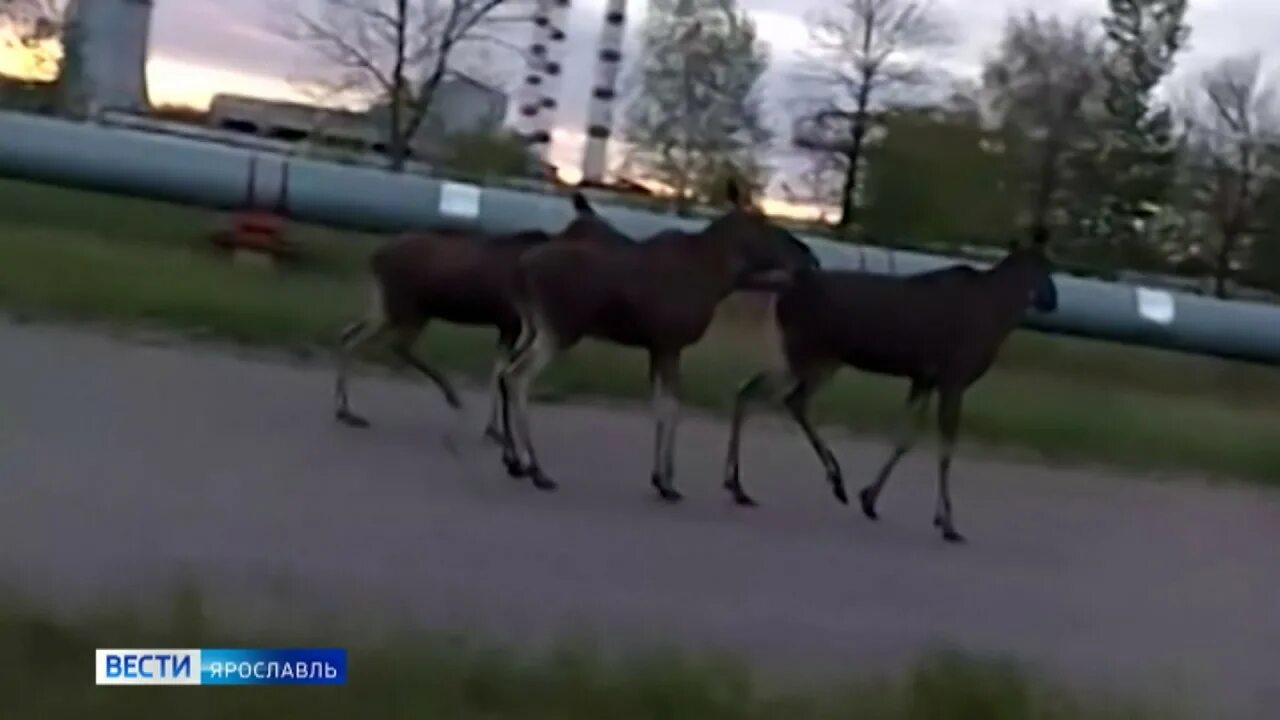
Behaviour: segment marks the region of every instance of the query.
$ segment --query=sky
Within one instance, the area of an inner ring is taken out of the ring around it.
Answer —
[[[311,65],[306,54],[276,31],[287,21],[289,7],[319,0],[155,0],[148,79],[153,102],[204,105],[219,91],[300,100],[297,81]],[[1175,76],[1192,77],[1214,60],[1227,55],[1268,49],[1267,41],[1280,37],[1280,0],[1191,0],[1189,14],[1192,36]],[[980,66],[985,53],[997,42],[1006,16],[1030,8],[1059,15],[1102,14],[1107,0],[935,0],[935,4],[951,24],[956,42],[943,59],[956,73],[973,75]],[[569,40],[553,156],[557,161],[575,164],[581,155],[584,122],[593,74],[593,52],[599,33],[605,0],[573,0],[568,26]],[[766,94],[783,101],[800,54],[808,46],[805,20],[840,0],[738,0],[755,19],[762,36],[771,47],[772,68]],[[513,87],[521,76],[519,60],[499,49],[472,60],[471,67],[489,79]],[[634,32],[643,20],[644,1],[628,0],[629,41],[624,52],[629,56],[635,52]],[[0,72],[6,68],[5,58],[0,57]],[[526,30],[517,27],[523,44]]]

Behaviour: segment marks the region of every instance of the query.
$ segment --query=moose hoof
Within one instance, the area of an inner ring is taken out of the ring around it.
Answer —
[[[500,445],[504,443],[505,438],[500,430],[493,426],[489,426],[484,430],[483,437],[492,442]]]
[[[651,483],[658,493],[661,499],[669,503],[679,502],[684,496],[672,487],[659,476],[655,474],[651,478]]]
[[[942,534],[944,540],[949,543],[956,544],[963,544],[967,542],[966,538],[959,533],[953,528],[944,528]]]
[[[734,503],[740,507],[746,507],[751,508],[758,507],[758,503],[752,498],[744,492],[740,491],[733,492]]]
[[[508,475],[512,478],[520,479],[525,477],[529,474],[529,470],[516,459],[512,458],[503,458],[503,463],[506,469]]]
[[[338,409],[335,414],[336,419],[341,423],[349,427],[358,428],[366,428],[370,427],[370,422],[366,419],[353,413],[349,410],[345,409]]]
[[[558,487],[558,483],[543,473],[542,471],[535,468],[529,474],[535,488],[542,491],[555,491]]]
[[[839,502],[845,505],[849,505],[849,500],[844,483],[837,479],[832,481],[832,486],[833,494]]]
[[[861,508],[865,516],[873,521],[879,519],[876,509],[876,498],[869,488],[860,491],[859,496]]]

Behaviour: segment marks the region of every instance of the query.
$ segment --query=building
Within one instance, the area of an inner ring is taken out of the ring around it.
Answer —
[[[69,0],[62,40],[65,50],[63,68],[63,100],[69,113],[85,117],[93,117],[105,110],[139,113],[147,112],[150,106],[146,80],[146,62],[149,50],[150,24],[154,0]]]
[[[209,123],[217,128],[291,142],[309,141],[357,150],[371,149],[380,152],[385,151],[380,132],[374,126],[367,114],[327,108],[311,105],[220,93],[214,97],[210,105]]]
[[[319,144],[383,153],[387,150],[388,105],[384,103],[373,106],[368,112],[354,112],[298,103],[270,100],[226,94],[219,94],[213,100],[210,107],[210,122],[214,127],[292,142],[307,140]],[[411,144],[415,156],[428,160],[439,152],[445,137],[461,132],[495,133],[500,130],[507,111],[507,98],[504,93],[465,75],[453,73],[438,86],[428,114]]]
[[[428,114],[417,131],[411,144],[414,154],[427,159],[437,155],[445,139],[454,134],[465,133],[494,134],[501,130],[508,108],[508,99],[505,93],[465,74],[455,71],[446,76],[436,88]],[[389,104],[383,103],[373,107],[368,114],[381,129],[388,125]]]

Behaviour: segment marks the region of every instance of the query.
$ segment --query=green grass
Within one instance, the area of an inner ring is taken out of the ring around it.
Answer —
[[[801,690],[760,676],[732,657],[687,655],[659,648],[633,654],[603,653],[584,642],[564,643],[541,654],[523,653],[475,639],[407,632],[354,645],[335,630],[244,635],[225,632],[206,619],[197,596],[188,594],[174,603],[169,619],[142,623],[132,614],[105,615],[68,623],[13,605],[0,609],[0,716],[8,720],[62,720],[181,717],[187,720],[310,718],[495,720],[502,717],[535,720],[746,720],[855,718],[862,720],[1142,720],[1174,717],[1129,699],[1081,695],[1043,681],[1011,663],[950,653],[931,655],[899,677],[860,679]],[[334,645],[348,648],[348,683],[339,687],[120,688],[90,684],[95,648],[295,647]]]
[[[209,248],[204,236],[224,221],[220,214],[145,201],[0,181],[0,306],[18,315],[152,325],[241,342],[307,350],[331,347],[339,329],[362,311],[365,298],[364,260],[376,244],[368,236],[351,236],[320,228],[298,226],[292,234],[303,250],[302,261],[278,273],[234,266]],[[967,394],[961,440],[1020,450],[1059,461],[1108,463],[1136,469],[1173,470],[1275,483],[1280,476],[1280,444],[1273,440],[1280,418],[1280,377],[1270,368],[1138,348],[1019,332],[1010,339],[996,368]],[[685,402],[715,411],[725,411],[737,386],[769,360],[760,337],[731,302],[710,335],[687,353],[683,366]],[[645,358],[638,352],[588,341],[557,361],[540,381],[540,395],[642,398],[647,394]],[[902,382],[847,371],[817,398],[815,412],[820,420],[865,432],[882,432],[897,422],[905,390]],[[494,333],[490,330],[459,328],[438,323],[429,330],[422,351],[442,368],[482,382],[492,362]]]

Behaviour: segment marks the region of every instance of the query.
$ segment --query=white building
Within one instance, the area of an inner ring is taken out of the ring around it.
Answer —
[[[149,47],[151,16],[155,0],[69,0],[63,39],[65,50],[62,84],[67,110],[75,114],[91,117],[104,110],[143,112],[150,107],[146,81],[146,63]]]

